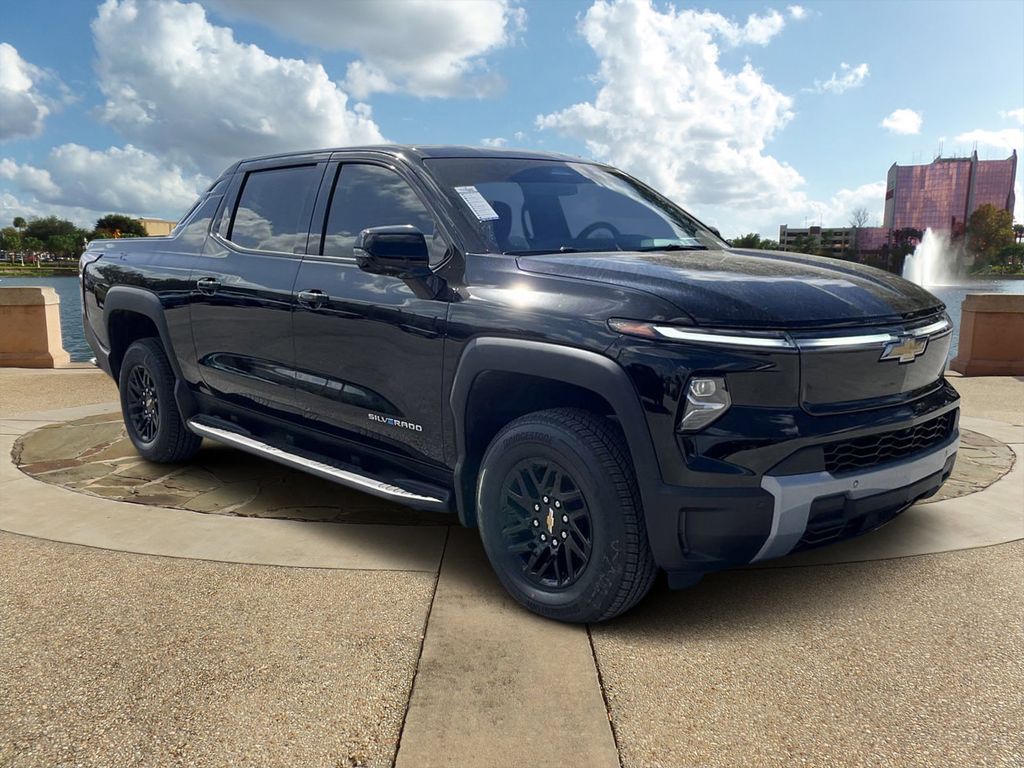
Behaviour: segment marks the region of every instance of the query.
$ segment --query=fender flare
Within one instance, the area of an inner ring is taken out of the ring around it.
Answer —
[[[132,286],[115,286],[109,289],[104,299],[104,321],[109,339],[111,338],[110,329],[111,316],[114,312],[121,311],[133,312],[145,316],[154,323],[171,365],[177,377],[181,377],[180,367],[171,344],[162,302],[156,294],[148,290]]]
[[[132,312],[142,315],[152,321],[157,330],[166,355],[176,379],[174,389],[175,399],[182,417],[186,419],[197,412],[197,406],[182,374],[179,361],[173,347],[164,312],[164,306],[157,294],[149,290],[133,286],[114,286],[109,289],[104,299],[103,312],[108,341],[111,339],[110,327],[111,317],[114,312],[121,311]]]
[[[558,370],[557,379],[594,392],[608,402],[616,415],[626,438],[643,501],[649,490],[661,485],[661,474],[653,444],[638,396],[625,370],[612,359],[596,352],[545,342],[496,337],[476,337],[467,344],[457,366],[449,399],[454,421],[456,460],[454,475],[455,494],[459,517],[463,525],[475,527],[476,468],[469,460],[467,445],[467,407],[475,380],[481,373],[496,371],[526,374],[552,379],[551,371]]]

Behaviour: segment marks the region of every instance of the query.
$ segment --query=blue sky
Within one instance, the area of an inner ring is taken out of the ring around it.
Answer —
[[[323,3],[312,0],[207,0],[197,5],[168,0],[109,0],[105,3],[52,0],[19,6],[0,30],[0,225],[17,215],[60,214],[84,223],[109,210],[173,218],[187,207],[196,190],[239,155],[385,139],[403,143],[491,143],[555,150],[607,160],[646,180],[730,236],[752,230],[776,236],[779,223],[845,225],[853,208],[863,206],[880,218],[885,173],[891,163],[929,162],[942,145],[945,155],[969,153],[976,142],[982,159],[1024,152],[1024,2],[742,2],[670,5],[646,0],[594,1],[435,0]]]

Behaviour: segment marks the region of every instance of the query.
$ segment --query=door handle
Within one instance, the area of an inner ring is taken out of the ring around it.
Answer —
[[[214,277],[204,277],[198,279],[196,283],[197,288],[202,294],[213,295],[218,290],[221,285],[221,281]]]
[[[298,292],[297,297],[298,302],[303,305],[310,308],[315,309],[320,307],[327,296],[322,290],[315,289],[303,290]]]

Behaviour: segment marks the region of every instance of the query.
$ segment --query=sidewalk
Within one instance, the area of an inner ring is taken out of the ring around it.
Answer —
[[[505,596],[486,563],[474,533],[457,529],[311,523],[209,516],[90,498],[26,478],[4,460],[0,479],[0,504],[27,526],[50,523],[54,537],[89,536],[100,546],[112,546],[105,521],[119,520],[118,535],[142,536],[149,551],[216,559],[219,552],[250,552],[234,559],[285,558],[298,567],[216,562],[97,549],[0,532],[0,766],[110,765],[484,766],[499,765],[622,766],[1020,763],[1024,642],[1024,544],[1020,541],[952,552],[841,564],[804,565],[782,559],[772,568],[715,574],[690,591],[672,592],[660,585],[638,609],[619,620],[590,628],[556,625],[526,613]],[[53,408],[113,401],[117,391],[101,372],[73,371],[0,371],[0,409],[5,441],[39,423],[9,419]],[[954,379],[964,398],[964,414],[1024,452],[1024,379]],[[971,520],[983,497],[1024,510],[1024,465],[984,492],[922,508],[960,510]],[[899,529],[886,528],[858,542],[861,554],[901,547]],[[314,544],[291,544],[282,522]]]

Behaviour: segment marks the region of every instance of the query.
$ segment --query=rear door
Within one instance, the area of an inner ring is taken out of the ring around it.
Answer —
[[[442,346],[449,299],[448,286],[438,276],[410,279],[367,273],[359,268],[352,252],[357,234],[365,228],[388,225],[414,225],[424,233],[434,261],[441,261],[449,246],[412,175],[397,166],[366,160],[332,163],[326,177],[311,242],[295,283],[297,300],[294,318],[296,361],[296,399],[302,406],[306,424],[341,439],[415,459],[439,463],[443,460],[441,425]]]
[[[294,414],[293,390],[295,352],[292,337],[293,288],[308,236],[310,218],[328,157],[310,156],[244,164],[236,174],[221,217],[191,275],[191,322],[198,366],[207,392],[223,402],[290,419]]]

